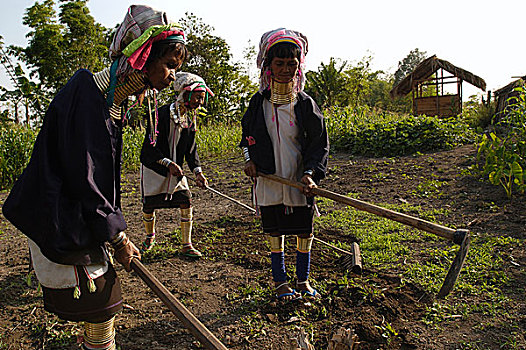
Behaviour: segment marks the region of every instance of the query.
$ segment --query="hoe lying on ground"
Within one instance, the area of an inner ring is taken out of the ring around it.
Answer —
[[[131,263],[131,267],[148,286],[161,300],[178,318],[191,333],[206,349],[215,350],[227,350],[227,347],[218,340],[190,311],[154,276],[147,269],[138,259],[134,258]]]

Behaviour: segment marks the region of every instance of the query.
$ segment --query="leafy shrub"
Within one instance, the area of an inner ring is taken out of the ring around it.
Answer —
[[[460,118],[454,118],[440,119],[435,117],[417,116],[372,113],[368,110],[361,109],[356,111],[343,110],[341,114],[334,110],[328,113],[327,122],[332,148],[349,152],[358,155],[379,157],[380,156],[398,156],[412,154],[418,152],[426,152],[452,148],[458,145],[474,141],[475,136],[470,127]]]
[[[507,109],[496,124],[496,128],[501,131],[498,134],[493,132],[483,136],[478,148],[478,160],[482,162],[481,169],[482,175],[487,177],[490,183],[502,186],[506,192],[508,198],[511,198],[513,190],[516,189],[523,194],[526,188],[525,182],[526,178],[526,132],[526,91],[522,88],[517,88],[518,96],[513,98]]]
[[[496,111],[496,101],[492,100],[479,102],[477,96],[472,96],[464,105],[462,114],[467,123],[473,128],[481,131],[491,125]]]
[[[31,154],[37,131],[24,126],[12,124],[8,124],[4,125],[0,125],[0,190],[10,187],[21,174],[28,162]]]
[[[215,156],[227,155],[237,152],[241,155],[238,145],[241,138],[241,127],[240,123],[235,124],[231,123],[216,123],[205,125],[201,124],[197,132],[197,137],[198,151],[200,155]]]
[[[122,162],[122,166],[123,170],[128,171],[138,171],[140,164],[140,153],[144,139],[145,135],[145,130],[141,128],[134,129],[126,126],[123,130],[123,139]]]

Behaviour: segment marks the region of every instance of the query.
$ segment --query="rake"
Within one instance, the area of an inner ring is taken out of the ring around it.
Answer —
[[[469,230],[463,229],[456,230],[424,220],[391,210],[387,209],[362,201],[338,194],[334,192],[315,187],[312,191],[312,194],[331,199],[335,201],[349,205],[357,209],[408,225],[433,234],[451,241],[461,246],[449,269],[445,279],[437,296],[440,298],[447,296],[452,290],[459,275],[468,253],[470,242]],[[304,187],[302,183],[286,179],[275,175],[258,173],[258,176],[283,184],[300,189]]]

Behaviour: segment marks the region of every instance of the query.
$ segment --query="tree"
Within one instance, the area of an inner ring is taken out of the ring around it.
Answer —
[[[372,56],[365,56],[358,62],[353,66],[350,65],[344,72],[345,80],[345,100],[342,101],[344,105],[355,108],[365,104],[366,97],[370,95],[372,81],[376,79],[378,75],[382,73],[381,71],[371,71],[370,64],[372,60]]]
[[[370,68],[371,56],[367,56],[354,65],[351,64],[346,61],[340,62],[334,58],[330,58],[329,64],[322,63],[319,67],[317,72],[307,72],[307,76],[306,92],[314,98],[321,108],[325,108],[335,106],[349,106],[353,108],[364,104],[371,91],[371,84],[381,72],[379,71],[373,72]]]
[[[346,82],[343,72],[347,66],[347,60],[339,63],[337,59],[331,57],[328,64],[321,63],[317,71],[310,71],[306,73],[306,84],[305,89],[306,93],[312,96],[320,107],[324,108],[337,105],[343,96]]]
[[[108,48],[110,43],[106,39],[105,32],[109,30],[96,22],[90,14],[86,4],[88,0],[59,0],[62,2],[60,16],[60,22],[66,26],[66,30],[63,35],[63,39],[68,45],[65,51],[65,58],[72,70],[71,74],[79,68],[86,68],[94,72],[100,71],[106,66],[104,61],[109,62]]]
[[[186,13],[186,16],[178,21],[184,26],[187,37],[187,47],[190,53],[190,59],[183,65],[182,70],[192,72],[202,77],[215,94],[215,98],[208,100],[208,120],[225,121],[241,115],[247,106],[249,97],[256,91],[257,87],[251,81],[243,66],[238,63],[232,63],[232,57],[229,46],[224,39],[211,34],[215,28],[206,24],[192,13]]]
[[[4,67],[9,76],[14,87],[12,91],[4,87],[0,87],[0,101],[6,102],[12,106],[11,111],[7,110],[3,111],[3,122],[11,119],[16,123],[20,123],[19,112],[20,103],[25,108],[25,114],[26,124],[30,125],[31,120],[37,115],[42,112],[44,107],[47,103],[45,97],[40,93],[41,89],[40,85],[28,79],[20,64],[14,65],[11,59],[14,55],[13,50],[9,48],[5,49],[3,45],[2,37],[0,35],[0,51],[2,55],[0,57],[0,62]],[[12,118],[9,118],[9,114],[12,114]]]
[[[399,97],[392,99],[390,95],[390,91],[393,85],[393,76],[391,75],[379,74],[370,81],[370,90],[368,94],[365,98],[365,102],[369,107],[391,112],[402,113],[410,113],[412,106],[412,101],[410,95],[407,95],[403,97]]]
[[[394,86],[400,82],[403,78],[409,74],[425,59],[427,55],[427,51],[421,51],[417,48],[410,51],[408,55],[401,61],[400,60],[398,64],[398,68],[394,74],[394,78],[393,85]]]
[[[56,18],[55,4],[54,0],[44,0],[42,4],[36,3],[31,7],[27,9],[22,23],[33,29],[27,35],[29,42],[26,48],[13,48],[19,52],[19,58],[23,61],[32,69],[31,76],[38,78],[46,92],[52,95],[65,84],[74,72],[80,68],[85,68],[94,71],[100,70],[104,65],[104,56],[107,56],[106,35],[107,29],[95,22],[86,5],[87,0],[61,0],[59,19]]]

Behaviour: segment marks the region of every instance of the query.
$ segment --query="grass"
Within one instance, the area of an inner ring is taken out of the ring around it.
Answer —
[[[168,259],[178,255],[181,248],[181,235],[179,230],[175,231],[170,233],[163,234],[164,239],[162,240],[158,239],[152,249],[146,252],[142,256],[142,260],[145,264],[154,261],[159,261]]]
[[[333,211],[316,219],[316,231],[335,230],[342,236],[346,235],[355,237],[359,240],[363,259],[368,266],[380,272],[391,273],[396,272],[402,276],[402,284],[409,282],[420,286],[430,293],[436,295],[441,286],[459,247],[429,234],[405,226],[401,224],[366,213],[357,211],[350,207]],[[453,292],[454,296],[472,296],[481,302],[467,304],[460,302],[454,297],[438,301],[426,310],[423,321],[430,325],[436,325],[458,317],[464,317],[476,313],[492,317],[503,310],[505,305],[510,305],[511,299],[502,291],[510,282],[510,277],[505,274],[503,266],[509,258],[506,252],[521,246],[525,241],[509,237],[498,237],[488,234],[480,234],[472,237],[469,253]],[[379,298],[381,294],[374,286],[370,286],[366,281],[359,282],[343,277],[336,282],[340,287],[344,286],[358,289],[365,299]],[[419,208],[406,205],[396,206],[386,206],[390,209],[406,213],[417,212],[418,216],[436,222],[436,216],[447,215],[447,211],[441,210],[425,212]],[[329,210],[332,206],[331,200],[320,200],[320,209]],[[350,249],[344,244],[339,244],[343,249]],[[392,335],[385,324],[387,334]]]

